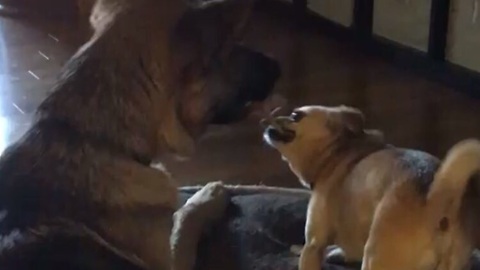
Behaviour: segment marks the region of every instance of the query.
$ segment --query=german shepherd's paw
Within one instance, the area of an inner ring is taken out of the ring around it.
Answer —
[[[198,213],[198,217],[206,220],[213,221],[220,219],[224,214],[230,200],[230,197],[226,189],[221,181],[211,182],[207,184],[201,189],[197,192],[186,202],[185,206]]]

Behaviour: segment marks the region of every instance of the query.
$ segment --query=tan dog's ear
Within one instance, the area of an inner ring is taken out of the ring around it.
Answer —
[[[331,123],[335,129],[351,134],[364,134],[365,118],[363,114],[360,110],[355,108],[344,106],[342,105],[335,111],[331,117],[330,117],[333,123]]]

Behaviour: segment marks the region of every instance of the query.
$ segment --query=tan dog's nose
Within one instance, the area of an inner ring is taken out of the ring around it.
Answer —
[[[264,118],[265,119],[261,119],[260,124],[262,128],[267,128],[270,124],[272,121],[270,119]]]

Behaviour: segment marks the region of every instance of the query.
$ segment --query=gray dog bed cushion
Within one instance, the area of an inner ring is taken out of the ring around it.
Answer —
[[[308,197],[270,194],[242,195],[232,196],[227,212],[222,221],[215,225],[213,229],[206,233],[199,245],[196,269],[201,270],[290,270],[297,269],[298,256],[291,252],[291,245],[303,245],[304,239],[304,228],[308,201]],[[324,270],[345,270],[360,269],[360,263],[349,265],[335,265],[325,263]],[[480,270],[480,259],[476,253],[472,257],[474,270]],[[190,197],[191,193],[181,192],[180,196],[182,205]]]
[[[269,194],[258,194],[254,195],[240,195],[232,197],[224,219],[208,232],[199,244],[196,270],[218,269],[239,270],[284,270],[297,269],[298,256],[291,252],[291,245],[303,245],[304,237],[305,216],[309,197]],[[356,269],[351,267],[326,264],[324,269],[337,270]],[[182,205],[192,195],[181,191],[180,196]]]

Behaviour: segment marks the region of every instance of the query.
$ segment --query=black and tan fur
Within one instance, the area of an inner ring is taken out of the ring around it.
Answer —
[[[235,45],[248,18],[249,1],[236,1],[99,0],[94,7],[91,19],[94,35],[67,63],[51,94],[39,107],[32,127],[20,140],[8,148],[0,159],[0,204],[2,211],[0,226],[0,269],[172,269],[169,239],[172,226],[172,216],[177,208],[177,190],[169,175],[164,171],[148,166],[166,154],[191,155],[197,138],[210,122],[228,123],[245,116],[244,106],[250,101],[259,101],[266,98],[279,74],[277,63],[262,55]]]

